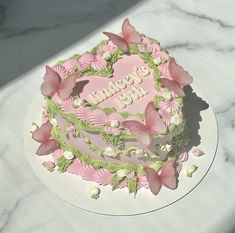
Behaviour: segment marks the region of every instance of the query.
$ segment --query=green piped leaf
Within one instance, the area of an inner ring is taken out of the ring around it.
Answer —
[[[114,176],[113,177],[111,181],[112,190],[116,189],[121,181],[125,178],[124,177],[120,177],[116,175]]]
[[[163,161],[158,161],[154,163],[149,166],[155,170],[155,171],[159,171],[162,167],[163,165]]]
[[[153,100],[153,104],[155,109],[158,109],[159,105],[161,99],[156,95]]]
[[[126,118],[130,116],[130,113],[128,112],[122,112],[120,113],[122,117]]]
[[[123,147],[123,139],[121,135],[117,136],[109,135],[111,134],[102,133],[102,136],[103,140],[109,144],[110,144],[118,148],[119,148]]]
[[[110,115],[112,113],[118,111],[114,108],[104,108],[103,111],[108,115]]]
[[[133,177],[133,178],[127,180],[127,186],[129,193],[134,193],[135,196],[137,192],[137,177]]]
[[[68,166],[71,164],[72,160],[68,160],[63,156],[62,156],[57,160],[57,164],[58,168],[57,170],[60,172],[65,172]]]
[[[143,113],[138,113],[136,114],[139,119],[144,120],[145,118],[145,114]]]

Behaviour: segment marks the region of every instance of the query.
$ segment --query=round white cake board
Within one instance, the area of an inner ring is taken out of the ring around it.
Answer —
[[[206,154],[201,157],[195,157],[189,151],[189,159],[183,163],[183,167],[179,177],[178,189],[172,190],[163,187],[158,195],[154,196],[149,189],[141,188],[134,199],[133,195],[129,194],[127,188],[119,189],[112,191],[110,185],[98,187],[102,190],[100,196],[97,200],[92,199],[89,194],[89,189],[93,186],[98,186],[96,183],[83,180],[78,176],[67,173],[49,172],[42,166],[42,162],[49,160],[50,156],[43,156],[39,157],[35,153],[39,144],[33,141],[29,131],[33,122],[40,124],[42,111],[41,107],[44,103],[43,97],[38,93],[31,105],[25,120],[24,135],[24,139],[25,151],[27,158],[36,174],[46,187],[59,198],[75,207],[91,212],[107,215],[134,215],[141,214],[161,209],[170,205],[181,199],[191,192],[202,180],[210,169],[216,153],[218,138],[218,133],[216,119],[213,111],[207,100],[203,96],[197,88],[193,86],[193,93],[191,87],[187,93],[186,104],[189,106],[187,114],[191,125],[192,135],[192,145],[197,146],[202,149]],[[198,166],[198,170],[194,173],[192,178],[186,177],[186,169],[193,164]]]

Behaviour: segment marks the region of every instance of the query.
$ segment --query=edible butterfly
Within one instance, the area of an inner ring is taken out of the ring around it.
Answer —
[[[157,195],[163,186],[173,190],[177,188],[177,183],[176,172],[174,166],[174,161],[172,160],[168,160],[163,166],[161,170],[161,172],[159,175],[153,168],[147,167],[145,167],[144,170],[146,174],[147,181],[149,182],[149,187],[151,191],[154,195]]]
[[[58,147],[57,141],[54,139],[50,139],[52,125],[48,120],[47,122],[43,124],[32,133],[32,137],[33,139],[41,144],[37,150],[36,154],[39,155],[47,155],[55,151]]]
[[[108,36],[111,41],[125,53],[128,52],[130,42],[131,43],[139,43],[143,40],[142,39],[140,35],[130,23],[128,18],[126,18],[123,23],[122,26],[122,33],[123,37],[122,37],[110,32],[102,32],[107,36]]]
[[[171,80],[167,78],[163,78],[159,79],[159,82],[169,89],[171,90],[179,96],[186,96],[182,87],[189,85],[192,81],[192,76],[179,65],[175,62],[174,58],[170,57],[169,59],[168,68],[170,76],[173,79]]]
[[[136,140],[143,144],[143,145],[148,146],[151,144],[152,140],[152,134],[155,132],[159,133],[164,134],[167,132],[167,128],[164,122],[161,118],[159,113],[158,112],[154,107],[152,100],[146,107],[145,112],[145,125],[138,121],[134,120],[127,120],[122,122],[122,125],[130,131],[132,135],[136,138]]]
[[[41,86],[41,91],[44,96],[52,96],[56,93],[64,100],[68,98],[71,94],[76,84],[76,80],[77,74],[75,73],[65,79],[62,79],[60,75],[50,67],[48,66],[46,66],[46,73],[44,77],[44,81]]]

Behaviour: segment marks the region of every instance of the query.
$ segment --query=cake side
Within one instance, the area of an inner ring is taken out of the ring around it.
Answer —
[[[140,39],[139,43],[128,43],[128,51],[124,51],[120,45],[112,42],[113,38],[103,41],[90,51],[82,55],[76,54],[67,60],[58,62],[53,68],[48,67],[42,87],[42,92],[47,100],[42,121],[51,134],[47,136],[52,146],[44,150],[40,149],[38,154],[49,154],[54,151],[53,155],[54,161],[59,171],[63,172],[67,171],[81,176],[87,180],[95,181],[102,185],[111,184],[113,188],[128,186],[129,192],[135,192],[141,187],[150,187],[151,191],[157,194],[150,185],[151,174],[157,175],[159,171],[170,170],[174,171],[172,179],[176,181],[177,173],[176,169],[178,157],[185,152],[185,146],[188,136],[182,111],[183,103],[182,97],[184,93],[182,87],[187,84],[187,73],[169,56],[167,52],[161,49],[159,42],[144,35],[139,35]],[[33,138],[42,144],[36,134],[45,127],[42,126],[33,132]],[[175,189],[175,185],[168,188]]]

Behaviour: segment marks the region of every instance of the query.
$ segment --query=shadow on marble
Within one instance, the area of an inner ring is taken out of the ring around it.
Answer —
[[[193,90],[191,86],[188,86],[184,88],[186,95],[183,101],[184,102],[183,109],[183,113],[185,117],[186,121],[186,125],[187,125],[190,131],[191,135],[191,139],[188,145],[188,151],[189,151],[194,147],[198,146],[201,142],[201,138],[198,132],[200,128],[200,124],[199,124],[202,119],[200,113],[200,112],[205,110],[209,108],[209,107],[208,103],[196,94]]]
[[[12,1],[4,0],[0,2],[0,49],[1,53],[0,64],[0,87],[13,80],[22,74],[36,66],[71,45],[80,40],[95,30],[136,5],[142,0],[98,0],[75,0],[51,0],[49,4],[47,0],[10,0]]]

